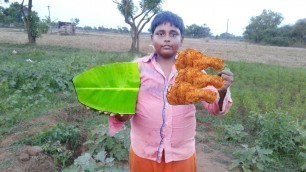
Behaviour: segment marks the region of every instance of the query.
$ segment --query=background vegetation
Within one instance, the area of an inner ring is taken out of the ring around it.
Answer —
[[[302,170],[305,160],[305,128],[306,104],[305,99],[306,95],[304,78],[306,78],[306,72],[304,68],[293,68],[242,62],[228,62],[229,67],[235,74],[236,81],[232,87],[232,95],[235,103],[228,115],[223,118],[212,117],[205,112],[202,107],[198,106],[198,120],[212,123],[217,132],[218,139],[221,144],[230,144],[236,147],[237,152],[231,152],[237,155],[237,161],[233,164],[233,168],[241,168],[246,170],[278,170],[282,171],[295,170]],[[1,44],[0,53],[1,64],[0,69],[0,93],[2,98],[0,102],[1,139],[15,130],[16,126],[26,120],[43,115],[54,109],[69,107],[70,104],[77,104],[78,108],[69,111],[71,116],[77,115],[82,106],[77,101],[71,79],[77,74],[96,65],[101,64],[131,60],[134,55],[126,53],[114,53],[48,46],[36,46]],[[42,146],[45,153],[50,154],[58,165],[59,169],[70,166],[68,169],[98,169],[111,167],[115,162],[127,160],[129,141],[128,128],[114,138],[107,136],[105,126],[107,119],[94,110],[86,110],[90,114],[86,119],[81,119],[75,124],[59,124],[50,129],[44,130],[35,135],[21,140],[18,144],[38,145]],[[87,145],[87,151],[80,156],[75,153],[78,147]],[[92,124],[88,128],[88,122]],[[245,146],[239,148],[241,144]]]
[[[118,163],[127,161],[129,144],[129,126],[125,128],[114,137],[107,136],[107,117],[94,110],[88,109],[78,103],[71,80],[75,75],[96,65],[124,61],[129,61],[134,58],[134,54],[126,53],[106,52],[54,46],[38,46],[0,43],[0,50],[0,139],[4,140],[6,136],[18,133],[21,127],[27,121],[42,117],[51,112],[57,110],[64,111],[59,113],[68,119],[33,134],[24,135],[15,145],[24,145],[41,146],[44,152],[52,157],[54,162],[57,166],[57,170],[72,171],[93,171],[110,169],[115,169]],[[198,104],[197,121],[212,124],[216,133],[218,144],[232,146],[232,150],[226,150],[236,158],[230,168],[246,171],[301,171],[306,170],[306,118],[306,81],[306,68],[281,67],[276,65],[227,61],[228,65],[235,75],[235,82],[231,89],[234,104],[228,115],[222,118],[212,117]],[[245,40],[255,43],[282,46],[292,46],[305,47],[306,25],[306,19],[300,19],[293,25],[280,26],[283,19],[280,13],[265,10],[258,16],[252,17],[243,36]],[[0,27],[25,28],[24,23],[20,10],[23,5],[14,2],[7,8],[0,7]],[[41,20],[36,12],[32,11],[30,16],[31,24],[26,30],[32,34],[35,38],[48,31],[50,25],[56,25],[47,17]],[[193,38],[212,37],[209,27],[204,24],[200,26],[194,24],[186,27],[186,36]],[[127,22],[137,15],[132,1],[114,1],[125,17]],[[87,26],[81,29],[109,32],[131,33],[131,29],[125,28],[110,29],[102,26],[97,28]],[[159,5],[162,1],[141,1],[144,11],[153,9],[153,15],[160,10]],[[220,39],[243,39],[229,33],[223,33],[214,37]],[[135,28],[136,23],[130,23],[135,40],[139,39],[139,34],[142,28]],[[10,165],[10,159],[5,159],[0,164],[0,170]],[[132,44],[131,50],[140,50],[137,41]],[[79,19],[75,18],[70,21],[78,23]],[[248,48],[246,43],[244,48]]]

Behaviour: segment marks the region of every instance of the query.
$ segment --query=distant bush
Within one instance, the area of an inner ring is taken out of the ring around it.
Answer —
[[[291,45],[291,41],[289,37],[275,36],[277,37],[273,37],[265,38],[263,42],[265,42],[267,44],[278,46],[282,46],[286,47]]]

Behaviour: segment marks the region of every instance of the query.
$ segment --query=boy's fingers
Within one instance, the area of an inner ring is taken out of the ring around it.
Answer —
[[[222,74],[229,76],[233,76],[233,73],[231,71],[225,70],[223,70],[217,74],[220,76],[222,76]]]
[[[114,113],[110,113],[110,115],[111,117],[119,114]]]

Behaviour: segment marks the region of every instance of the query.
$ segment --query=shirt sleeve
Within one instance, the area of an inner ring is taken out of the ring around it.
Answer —
[[[124,122],[120,122],[120,121],[115,118],[117,117],[111,116],[108,118],[109,128],[109,135],[112,136],[116,134],[117,132],[121,130],[124,124]]]
[[[218,91],[215,87],[211,86],[207,86],[209,87],[205,87],[204,89],[208,89],[214,91],[218,93],[218,97],[216,101],[210,104],[204,101],[202,101],[203,106],[204,106],[207,111],[214,115],[223,115],[227,113],[232,105],[232,101],[230,89],[228,88],[225,96],[223,102],[222,108],[220,111],[218,101],[219,103],[220,97]]]

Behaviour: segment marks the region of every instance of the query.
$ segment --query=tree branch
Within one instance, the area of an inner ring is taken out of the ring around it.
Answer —
[[[140,18],[139,24],[138,22],[137,28],[139,28],[141,24],[145,19],[145,17],[153,10],[151,9],[149,10],[148,10],[144,16],[143,16],[141,20]],[[155,15],[154,13],[153,15]],[[151,18],[151,17],[150,16],[150,18]]]

